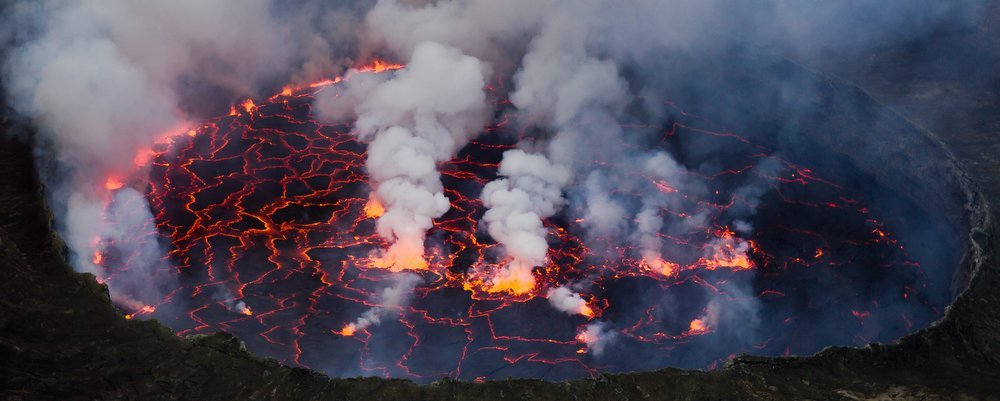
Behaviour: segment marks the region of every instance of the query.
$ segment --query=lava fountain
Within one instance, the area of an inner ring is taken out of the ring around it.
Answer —
[[[386,209],[372,192],[365,166],[366,146],[353,134],[351,122],[322,124],[311,113],[315,94],[342,85],[340,78],[301,87],[287,87],[271,98],[241,101],[228,115],[215,118],[158,145],[136,163],[148,164],[149,176],[109,177],[107,190],[139,189],[150,203],[156,223],[147,236],[124,241],[161,241],[170,251],[161,270],[178,284],[158,304],[120,305],[127,317],[158,318],[182,336],[226,331],[239,337],[252,352],[336,376],[374,375],[428,381],[445,377],[469,380],[527,377],[555,380],[593,376],[603,372],[650,370],[667,367],[714,368],[738,353],[807,355],[830,345],[860,345],[875,341],[890,341],[937,320],[949,299],[942,299],[940,284],[930,279],[906,242],[893,233],[908,210],[881,217],[871,198],[873,181],[846,161],[788,160],[771,147],[660,99],[672,112],[670,119],[625,122],[622,129],[658,132],[642,149],[669,149],[680,162],[704,167],[686,170],[683,179],[705,189],[697,193],[641,169],[631,173],[674,201],[648,209],[659,223],[642,242],[585,234],[587,221],[568,209],[544,220],[549,248],[545,265],[531,269],[531,282],[493,280],[491,275],[510,262],[481,224],[486,209],[479,195],[496,178],[503,153],[539,134],[519,123],[499,90],[494,121],[453,159],[439,165],[450,209],[427,234],[427,248],[418,268],[396,273],[380,266],[376,253],[388,244],[376,234],[375,221]],[[109,282],[130,265],[112,242],[105,239],[93,262],[107,268]],[[708,143],[725,153],[707,165],[693,149]],[[399,66],[379,63],[362,74],[392,74]],[[733,208],[753,209],[749,222],[730,218]],[[639,205],[639,196],[623,189],[617,197]],[[752,180],[762,190],[752,195],[741,189]],[[596,164],[614,164],[617,160],[592,160]]]

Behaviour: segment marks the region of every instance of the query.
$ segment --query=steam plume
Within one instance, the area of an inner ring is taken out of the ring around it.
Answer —
[[[389,287],[383,289],[373,301],[377,303],[377,306],[373,307],[365,312],[354,321],[350,323],[341,330],[341,334],[350,336],[360,330],[364,330],[374,325],[380,324],[383,317],[394,310],[402,307],[408,302],[413,290],[422,280],[417,274],[403,272],[394,274],[393,279],[393,284]]]
[[[569,171],[563,166],[553,164],[542,155],[528,153],[516,149],[505,152],[498,173],[502,178],[485,185],[481,198],[489,210],[482,216],[490,235],[503,246],[512,260],[491,278],[492,291],[508,291],[519,294],[532,290],[535,282],[531,269],[544,263],[547,257],[546,231],[541,220],[555,214],[564,202],[560,190],[569,181]]]
[[[594,322],[584,326],[583,330],[577,335],[577,339],[584,343],[586,347],[585,351],[596,357],[602,356],[606,347],[615,340],[617,336],[617,332],[612,329],[606,322]]]
[[[109,251],[111,245],[134,265],[109,281],[113,294],[139,296],[146,302],[156,301],[158,294],[137,286],[141,282],[153,283],[151,269],[164,255],[155,241],[127,241],[129,237],[151,232],[155,226],[148,206],[141,194],[128,188],[118,190],[126,176],[135,172],[136,155],[160,139],[181,131],[189,119],[184,102],[192,93],[185,89],[195,82],[231,93],[248,94],[267,80],[287,73],[290,54],[280,45],[287,36],[284,28],[270,19],[268,0],[195,2],[191,1],[154,1],[140,4],[122,0],[99,1],[19,3],[13,7],[15,21],[5,21],[38,34],[23,38],[20,46],[12,50],[5,64],[4,80],[13,108],[34,119],[43,135],[37,141],[47,149],[43,156],[58,161],[60,171],[43,171],[58,226],[73,253],[70,261],[77,269],[106,277],[99,254]],[[112,199],[113,210],[102,209]]]
[[[574,292],[566,286],[560,286],[550,289],[547,293],[547,297],[551,305],[558,310],[571,314],[579,314],[585,316],[592,316],[594,312],[587,304],[587,303],[579,294]]]
[[[489,69],[477,59],[436,43],[426,41],[415,48],[409,63],[392,78],[375,85],[362,80],[359,87],[348,81],[346,91],[349,95],[340,98],[336,91],[317,99],[317,113],[321,118],[338,119],[344,116],[344,99],[356,104],[354,111],[359,138],[369,141],[367,165],[377,198],[386,209],[377,222],[378,233],[391,244],[376,260],[376,265],[395,271],[426,268],[427,264],[423,256],[426,231],[432,227],[433,219],[441,217],[451,206],[444,194],[436,164],[447,160],[485,125],[485,75]]]

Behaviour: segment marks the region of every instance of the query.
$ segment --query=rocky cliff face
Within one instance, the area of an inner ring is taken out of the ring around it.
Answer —
[[[1000,291],[1000,266],[992,256],[997,251],[988,204],[1000,205],[1000,187],[988,186],[985,200],[970,189],[972,184],[960,176],[967,204],[962,208],[970,220],[969,285],[938,324],[907,337],[893,345],[872,345],[862,349],[832,348],[810,357],[771,358],[744,356],[713,372],[667,369],[654,372],[608,375],[593,379],[554,383],[534,380],[512,380],[472,384],[445,380],[421,387],[405,380],[363,379],[333,379],[305,370],[288,368],[246,353],[239,340],[225,334],[181,339],[155,321],[127,320],[112,306],[106,289],[89,275],[72,272],[66,263],[62,244],[51,228],[51,217],[45,207],[33,164],[31,148],[13,138],[0,141],[0,341],[0,399],[15,400],[131,399],[354,400],[442,399],[455,400],[541,400],[596,399],[619,400],[668,399],[690,400],[737,399],[787,400],[870,399],[1000,399]],[[880,62],[835,72],[867,89],[875,99],[899,108],[904,116],[929,128],[958,155],[957,164],[972,172],[972,182],[993,183],[1000,179],[1000,153],[982,150],[1000,144],[996,94],[962,76],[915,79],[905,71],[912,53],[880,53]],[[948,101],[950,112],[963,113],[962,125],[929,116],[941,99],[930,98],[900,100],[903,86],[950,91],[953,99]],[[1000,47],[994,33],[976,32],[950,39],[972,51],[997,51]],[[3,130],[11,129],[5,119]]]

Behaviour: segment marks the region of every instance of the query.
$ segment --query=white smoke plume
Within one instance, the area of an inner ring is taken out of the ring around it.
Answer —
[[[174,282],[169,272],[169,267],[163,260],[164,254],[156,240],[148,240],[155,237],[156,229],[152,215],[148,210],[144,196],[133,188],[126,187],[115,192],[111,203],[103,213],[96,213],[89,223],[96,224],[103,236],[102,250],[114,250],[115,256],[124,262],[127,268],[107,278],[106,283],[115,291],[111,292],[112,299],[120,305],[124,305],[136,310],[159,301],[167,293]],[[70,220],[67,224],[73,224],[72,228],[77,228],[78,221]],[[71,198],[71,204],[80,198]]]
[[[424,239],[434,220],[443,215],[451,206],[444,193],[436,163],[448,160],[484,127],[486,115],[485,77],[489,72],[489,67],[473,57],[461,54],[458,50],[432,42],[425,42],[416,47],[407,65],[388,80],[373,84],[371,80],[361,80],[357,85],[349,78],[343,92],[329,91],[318,95],[316,103],[316,113],[321,119],[336,120],[344,117],[347,105],[352,104],[359,138],[369,142],[366,166],[370,174],[375,196],[385,206],[385,213],[377,219],[378,234],[391,244],[376,260],[376,265],[396,271],[425,268]]]
[[[575,165],[587,166],[592,159],[586,156],[587,145],[616,135],[619,131],[611,116],[621,110],[630,97],[617,66],[613,61],[593,56],[587,49],[589,37],[600,19],[600,8],[605,5],[598,1],[563,3],[548,1],[535,2],[443,1],[416,6],[393,0],[379,1],[367,17],[368,36],[374,43],[381,44],[397,54],[406,53],[425,40],[440,41],[503,66],[510,64],[510,53],[525,52],[514,76],[515,88],[509,98],[521,113],[540,119],[554,134],[545,152],[537,155],[552,158],[556,164],[575,170]],[[515,256],[513,269],[506,269],[502,274],[515,272],[514,276],[527,279],[531,267],[521,262],[542,263],[537,248],[520,251],[512,248],[518,245],[498,239],[508,251],[536,255],[529,259]],[[595,188],[593,192],[595,217],[598,209],[621,210],[605,194]],[[517,158],[508,159],[502,164],[517,163]],[[602,222],[612,219],[602,213]],[[546,199],[533,200],[538,202],[545,203]]]
[[[112,193],[130,173],[142,174],[134,159],[139,151],[150,148],[157,139],[180,132],[190,118],[187,113],[191,86],[209,87],[226,93],[250,95],[265,81],[289,74],[291,54],[283,44],[289,38],[283,25],[271,19],[269,0],[229,1],[151,1],[138,3],[125,0],[21,2],[12,7],[19,27],[26,34],[4,63],[4,83],[11,106],[37,123],[43,159],[57,161],[59,171],[42,171],[58,228],[70,248],[72,265],[78,270],[90,272],[103,279],[107,274],[95,255],[112,247],[124,255],[127,268],[108,281],[111,291],[123,303],[122,297],[137,297],[142,302],[153,302],[157,292],[149,290],[157,284],[152,271],[164,254],[155,241],[135,241],[155,231],[149,206],[139,192],[128,188]],[[114,209],[102,210],[111,201]]]
[[[570,314],[577,314],[589,317],[593,315],[593,311],[588,305],[586,301],[579,294],[574,292],[569,288],[564,285],[549,289],[546,295],[551,305],[558,310]]]
[[[622,188],[619,181],[616,186],[610,183],[602,171],[591,171],[584,183],[584,196],[586,200],[586,206],[583,217],[585,226],[589,229],[593,236],[602,237],[619,236],[625,229],[627,211],[624,206],[610,195],[609,188],[614,187]]]
[[[742,235],[751,235],[754,229],[749,219],[757,214],[757,210],[762,198],[773,186],[766,177],[781,175],[782,167],[778,159],[768,158],[759,163],[753,170],[755,178],[736,189],[733,193],[737,202],[726,211],[733,221],[731,226]]]
[[[543,156],[516,149],[505,152],[498,173],[501,178],[485,185],[481,198],[488,209],[483,217],[489,234],[502,245],[510,258],[510,262],[491,277],[490,283],[494,290],[507,290],[517,293],[524,293],[533,288],[535,281],[531,271],[533,267],[542,265],[546,261],[548,248],[546,237],[547,232],[541,220],[555,214],[564,202],[561,188],[568,183],[570,176],[568,169],[564,166],[553,164]]]
[[[660,214],[663,207],[676,207],[680,198],[678,187],[684,187],[685,193],[697,195],[699,190],[685,180],[685,168],[664,152],[654,152],[641,163],[646,190],[649,195],[643,197],[640,211],[635,215],[635,228],[631,235],[631,240],[638,246],[640,255],[649,268],[667,275],[676,274],[678,266],[665,259],[661,252],[663,241],[660,236],[664,228],[664,217]],[[704,222],[704,215],[689,216],[685,221],[686,225],[693,226],[701,226]]]
[[[586,325],[584,329],[576,335],[577,340],[583,342],[586,346],[586,352],[596,357],[600,357],[604,352],[606,347],[616,339],[618,334],[607,322],[598,321]]]
[[[354,321],[349,324],[340,332],[345,335],[352,335],[358,331],[366,329],[370,327],[381,323],[381,319],[394,310],[397,310],[405,306],[409,301],[415,287],[423,281],[419,276],[413,273],[403,272],[393,274],[392,285],[382,290],[373,301],[378,305],[366,311]]]
[[[384,48],[400,56],[408,55],[422,42],[431,41],[458,48],[464,53],[501,65],[519,64],[519,57],[510,58],[512,53],[518,53],[516,43],[533,36],[556,2],[551,0],[515,0],[500,2],[485,0],[443,1],[429,2],[417,6],[413,2],[394,0],[379,0],[365,18],[366,33],[362,39],[368,48],[377,49]]]
[[[528,190],[517,194],[529,196],[499,201],[495,200],[498,188],[517,188],[521,185],[515,180],[512,186],[505,178],[486,186],[482,198],[489,210],[483,218],[492,236],[502,244],[513,261],[493,278],[494,285],[514,281],[521,283],[515,292],[525,292],[535,285],[529,270],[544,263],[547,245],[541,219],[553,216],[562,205],[562,189],[572,180],[575,169],[587,170],[596,155],[591,150],[596,143],[611,143],[601,138],[614,137],[619,131],[611,115],[621,110],[629,97],[617,67],[613,62],[592,57],[587,52],[588,20],[596,15],[588,15],[585,10],[592,4],[584,2],[555,9],[541,24],[540,30],[530,43],[520,69],[514,76],[516,88],[510,96],[511,102],[524,115],[541,119],[540,124],[555,132],[544,154],[535,154],[530,161],[518,154],[510,158],[506,153],[500,167],[500,177],[511,177],[505,171],[523,171],[522,176],[531,177],[549,169],[559,169],[559,179],[548,179],[543,191]],[[621,210],[604,192],[597,190],[588,192],[593,210],[606,214],[593,218],[603,226],[606,221],[619,219],[614,213]],[[520,225],[504,223],[515,218]],[[535,167],[519,165],[531,162]]]

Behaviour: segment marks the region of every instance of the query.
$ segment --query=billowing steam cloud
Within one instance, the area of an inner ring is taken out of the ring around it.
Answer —
[[[424,257],[424,238],[434,219],[443,215],[451,206],[444,194],[436,164],[449,159],[485,124],[485,77],[489,69],[477,59],[433,42],[425,42],[416,47],[408,64],[392,78],[372,86],[369,81],[360,80],[360,88],[348,81],[345,97],[332,91],[318,98],[316,111],[321,118],[338,119],[344,116],[345,105],[354,105],[358,135],[369,142],[367,165],[375,191],[375,197],[385,206],[385,213],[378,218],[377,232],[391,244],[376,260],[376,264],[395,271],[426,268]]]
[[[546,230],[541,220],[555,214],[564,202],[561,192],[570,177],[568,169],[560,165],[554,165],[542,155],[526,153],[520,150],[505,151],[498,173],[502,178],[487,184],[482,193],[483,204],[490,209],[482,216],[489,234],[503,246],[512,260],[490,279],[494,291],[509,291],[520,294],[534,289],[535,280],[531,271],[533,267],[542,265],[547,257]]]
[[[585,316],[592,316],[594,312],[587,304],[587,303],[579,294],[574,292],[569,288],[565,286],[551,288],[547,293],[547,297],[551,305],[558,310],[571,314],[579,314]]]
[[[492,274],[490,281],[494,291],[527,292],[535,288],[531,269],[544,263],[547,246],[541,220],[555,214],[562,205],[561,194],[563,187],[568,184],[577,166],[589,166],[593,159],[585,149],[604,138],[615,137],[619,131],[612,116],[623,108],[629,97],[616,63],[589,55],[586,47],[598,3],[590,2],[556,5],[543,2],[528,7],[537,11],[527,18],[513,5],[497,10],[498,6],[482,2],[442,2],[422,8],[409,8],[394,1],[382,1],[369,16],[369,29],[390,48],[398,51],[410,48],[417,39],[441,40],[488,58],[498,46],[518,46],[517,42],[527,34],[530,39],[522,63],[514,77],[516,86],[509,99],[520,112],[540,120],[541,125],[555,132],[548,144],[524,144],[526,149],[536,148],[541,152],[512,151],[505,155],[500,167],[501,178],[484,189],[482,199],[489,210],[484,218],[491,236],[503,245],[511,262]],[[615,208],[600,189],[591,192],[596,209]],[[434,29],[429,22],[439,22],[441,29]],[[413,27],[403,32],[396,27]],[[483,26],[488,17],[492,21]]]
[[[632,241],[638,245],[641,258],[648,268],[669,276],[676,273],[679,266],[675,263],[665,260],[661,252],[663,241],[660,237],[664,224],[664,217],[660,215],[662,208],[676,207],[679,202],[679,195],[678,186],[684,186],[688,193],[698,193],[692,184],[688,183],[684,175],[685,169],[674,160],[663,152],[655,152],[642,163],[642,170],[648,178],[647,185],[653,187],[648,189],[651,195],[643,197],[640,210],[635,217],[635,229],[632,235]],[[695,226],[701,226],[704,222],[704,214],[690,217],[684,221],[684,225]]]
[[[291,55],[282,44],[288,37],[286,30],[270,18],[268,0],[234,1],[158,1],[139,3],[122,0],[66,2],[25,2],[12,6],[18,27],[41,32],[11,52],[5,66],[4,81],[14,108],[37,122],[43,136],[39,141],[46,149],[45,158],[57,160],[62,169],[47,176],[53,208],[59,213],[57,223],[73,254],[72,262],[76,269],[106,276],[95,255],[112,247],[126,255],[136,265],[109,281],[113,294],[132,294],[145,297],[144,303],[159,299],[157,293],[134,287],[137,282],[154,282],[148,267],[157,263],[164,253],[152,241],[141,244],[123,240],[150,232],[154,224],[146,200],[137,192],[127,188],[112,196],[109,191],[118,189],[124,176],[134,172],[136,155],[161,138],[179,132],[189,119],[183,100],[205,92],[191,87],[214,88],[221,92],[249,94],[267,80],[288,74]],[[113,197],[115,210],[102,210]]]
[[[577,339],[586,345],[586,352],[596,357],[600,357],[604,352],[606,347],[616,339],[617,333],[610,327],[608,323],[599,321],[587,324],[581,332],[577,334]]]
[[[597,15],[587,13],[589,4],[581,4],[579,9],[571,7],[555,12],[544,21],[538,33],[531,42],[521,68],[513,77],[517,87],[510,97],[512,102],[522,113],[541,118],[541,122],[555,133],[548,145],[546,154],[556,165],[569,167],[570,176],[553,190],[560,190],[575,176],[584,175],[602,155],[594,145],[612,143],[604,139],[617,137],[620,132],[613,116],[623,108],[629,96],[615,63],[588,55],[585,41],[590,32],[589,19]],[[600,177],[592,174],[587,181],[585,196],[592,219],[586,223],[600,232],[606,232],[621,219],[622,208],[614,203],[603,188],[598,188],[595,180]],[[500,169],[518,169],[518,158],[505,158]],[[517,244],[504,244],[508,252],[514,254],[520,253]],[[548,198],[535,196],[527,202],[544,204]],[[514,265],[508,268],[525,269]],[[538,265],[540,261],[531,261]]]
[[[156,297],[171,290],[163,287],[172,283],[169,273],[169,267],[164,263],[162,251],[156,241],[137,241],[136,233],[145,233],[141,238],[153,237],[156,231],[153,216],[149,213],[144,195],[131,188],[125,188],[115,192],[113,200],[105,213],[106,219],[95,219],[91,224],[97,224],[99,229],[108,245],[118,251],[117,257],[127,262],[128,268],[123,274],[116,275],[111,281],[115,286],[116,291],[111,294],[115,301],[137,311],[144,305],[160,300]],[[103,213],[94,213],[93,216],[101,217]],[[76,199],[71,197],[71,204]]]

